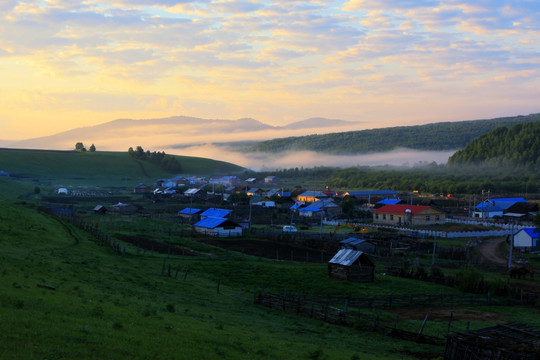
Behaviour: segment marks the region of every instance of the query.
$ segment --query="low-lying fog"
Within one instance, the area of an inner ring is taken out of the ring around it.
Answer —
[[[256,171],[282,169],[301,167],[308,168],[319,166],[344,167],[389,165],[394,166],[412,166],[416,164],[436,162],[438,164],[445,164],[449,157],[456,151],[422,151],[407,149],[397,149],[389,152],[357,155],[332,155],[308,151],[303,151],[276,153],[246,153],[230,151],[227,147],[206,144],[179,148],[164,149],[166,153],[178,155],[195,156],[230,162]]]

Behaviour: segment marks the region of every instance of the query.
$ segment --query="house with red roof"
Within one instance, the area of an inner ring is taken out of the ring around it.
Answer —
[[[395,205],[385,205],[373,211],[373,223],[396,225],[430,225],[444,223],[447,215],[444,212],[429,206],[407,205],[397,204]]]

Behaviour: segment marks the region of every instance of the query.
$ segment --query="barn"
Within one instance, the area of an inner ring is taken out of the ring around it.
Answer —
[[[352,249],[340,249],[328,263],[328,275],[333,278],[358,282],[373,282],[375,278],[375,266],[364,252]]]

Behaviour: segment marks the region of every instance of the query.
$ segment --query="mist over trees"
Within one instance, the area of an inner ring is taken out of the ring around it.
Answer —
[[[135,150],[131,147],[128,150],[128,155],[135,159],[139,160],[148,161],[152,163],[157,164],[165,170],[171,173],[179,173],[182,168],[180,163],[174,156],[168,155],[164,152],[150,152],[149,150],[145,151],[141,146],[137,146]]]
[[[246,152],[268,152],[273,153],[287,151],[295,151],[304,150],[321,152],[331,154],[359,154],[390,151],[399,148],[406,148],[420,150],[440,151],[461,149],[474,139],[500,126],[508,126],[518,123],[540,121],[540,114],[530,114],[532,115],[482,120],[451,122],[444,122],[414,126],[406,126],[336,133],[321,135],[313,135],[282,138],[248,144],[238,145],[237,149]]]

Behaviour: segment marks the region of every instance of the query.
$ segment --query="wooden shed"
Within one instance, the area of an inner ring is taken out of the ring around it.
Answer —
[[[351,281],[362,282],[373,282],[375,278],[375,266],[364,252],[352,249],[340,249],[328,263],[328,275],[333,278]]]

